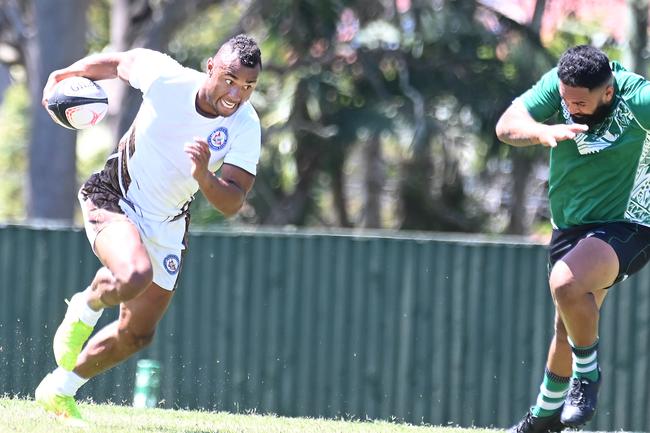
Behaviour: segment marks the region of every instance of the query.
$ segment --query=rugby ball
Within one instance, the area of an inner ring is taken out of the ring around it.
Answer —
[[[84,77],[69,77],[57,83],[47,101],[47,111],[56,123],[66,128],[76,130],[88,128],[95,125],[104,118],[108,110],[108,99],[104,90],[96,82]]]

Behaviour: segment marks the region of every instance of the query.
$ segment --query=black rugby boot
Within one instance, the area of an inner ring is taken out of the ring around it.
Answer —
[[[553,415],[546,417],[536,417],[532,415],[530,411],[528,411],[524,418],[516,425],[510,428],[506,433],[538,433],[561,432],[565,427],[560,420],[560,412],[558,412]]]
[[[565,401],[561,416],[561,422],[568,427],[578,428],[590,421],[594,414],[596,409],[599,389],[602,376],[599,369],[599,378],[595,382],[585,378],[580,379],[576,378],[572,378],[570,388]]]

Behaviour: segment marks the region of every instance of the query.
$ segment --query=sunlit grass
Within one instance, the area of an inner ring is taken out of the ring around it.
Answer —
[[[199,411],[152,409],[137,409],[123,406],[90,404],[85,403],[79,406],[90,425],[83,429],[67,427],[43,411],[33,401],[13,398],[0,398],[0,432],[51,433],[67,432],[102,433],[135,433],[139,432],[156,433],[319,433],[451,433],[470,432],[474,433],[491,432],[495,430],[466,429],[446,427],[418,426],[376,421],[349,421],[303,418],[289,418],[270,415],[248,414],[236,414]]]

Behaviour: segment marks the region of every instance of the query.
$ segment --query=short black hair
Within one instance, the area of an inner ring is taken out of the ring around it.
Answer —
[[[562,83],[571,87],[582,87],[591,90],[599,87],[609,82],[612,77],[612,72],[607,54],[592,46],[586,45],[580,45],[571,48],[564,52],[559,60],[557,70],[558,76]]]
[[[244,34],[240,34],[233,37],[225,43],[238,53],[239,60],[243,66],[253,68],[259,65],[260,69],[262,68],[261,51],[256,41],[250,36]]]

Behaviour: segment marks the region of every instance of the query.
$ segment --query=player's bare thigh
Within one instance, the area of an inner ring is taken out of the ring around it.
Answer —
[[[97,206],[93,200],[98,197],[88,198],[81,201],[86,231],[95,253],[100,260],[113,275],[117,286],[116,300],[125,300],[133,298],[148,287],[152,279],[152,268],[149,256],[138,231],[133,222],[119,210],[112,210],[120,208],[104,203],[103,207]]]
[[[553,266],[550,277],[550,285],[555,297],[559,295],[578,296],[584,293],[596,293],[609,287],[614,283],[619,271],[619,262],[616,253],[612,247],[602,240],[594,237],[589,237],[579,241],[574,248]],[[572,293],[557,293],[567,291]],[[598,296],[604,298],[604,293]]]

